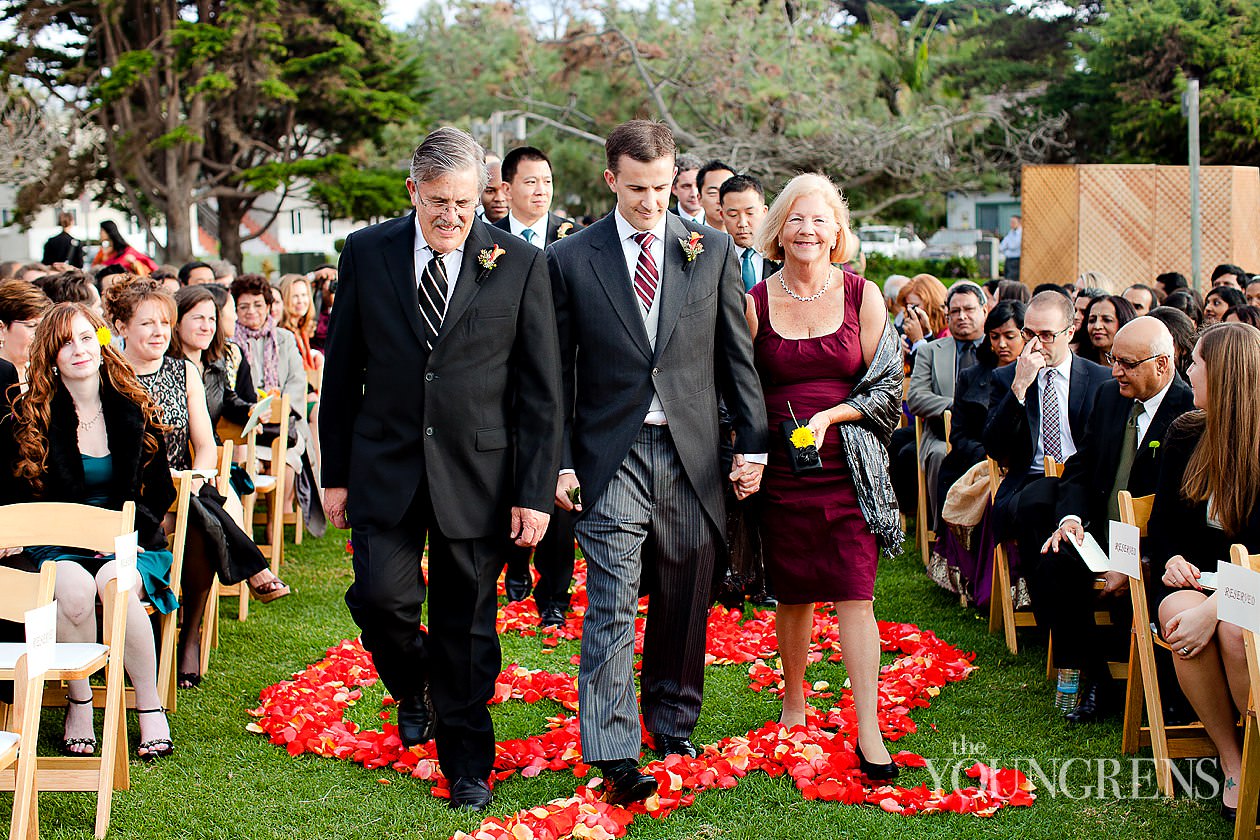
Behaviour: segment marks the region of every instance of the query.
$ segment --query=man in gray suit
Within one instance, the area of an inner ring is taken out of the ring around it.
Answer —
[[[951,287],[946,299],[946,305],[950,335],[930,342],[916,352],[906,403],[912,414],[926,421],[919,457],[925,473],[928,496],[928,518],[935,524],[943,503],[938,487],[940,471],[947,450],[943,418],[944,412],[952,405],[957,374],[975,363],[977,350],[982,339],[985,316],[985,294],[978,285],[968,282],[960,282]]]
[[[707,616],[713,563],[725,520],[722,482],[729,477],[741,497],[758,490],[767,447],[766,415],[746,322],[739,261],[729,237],[666,212],[675,170],[675,141],[665,125],[640,119],[619,126],[607,137],[605,180],[618,201],[614,213],[547,248],[556,306],[567,414],[556,503],[581,512],[574,531],[588,563],[588,610],[585,617],[579,677],[582,757],[604,771],[606,799],[617,804],[644,799],[655,790],[655,780],[637,770],[642,741],[634,688],[634,620],[641,586],[650,597],[641,676],[643,718],[660,754],[696,755],[690,738],[700,711]],[[736,454],[731,464],[718,464],[718,393],[733,415]]]

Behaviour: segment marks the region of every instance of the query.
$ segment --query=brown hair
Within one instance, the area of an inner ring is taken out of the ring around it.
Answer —
[[[255,273],[249,273],[238,276],[230,285],[230,292],[235,301],[239,302],[239,298],[244,294],[253,294],[262,295],[266,304],[270,306],[275,300],[275,291],[263,275]]]
[[[309,338],[314,335],[317,318],[317,313],[315,309],[313,290],[311,284],[303,274],[288,274],[281,278],[279,293],[284,303],[284,308],[278,326],[289,330],[296,335],[304,335]],[[306,284],[308,292],[308,310],[298,317],[291,316],[288,307],[292,287],[298,282]]]
[[[63,346],[73,338],[73,320],[81,314],[96,330],[106,326],[99,316],[82,304],[67,302],[54,305],[45,315],[35,333],[31,347],[27,391],[15,399],[12,408],[19,459],[16,466],[16,476],[29,482],[37,495],[42,492],[47,458],[53,399],[62,386],[55,367],[56,357]],[[146,423],[142,444],[143,451],[151,458],[159,449],[158,433],[164,430],[157,408],[147,390],[141,385],[129,363],[111,344],[101,346],[102,389],[106,383],[141,409]]]
[[[177,309],[173,296],[162,285],[161,280],[129,274],[119,278],[106,291],[103,300],[106,317],[114,324],[130,322],[139,306],[148,301],[157,301],[165,309],[172,325],[176,323]]]
[[[52,304],[46,294],[37,287],[26,281],[12,279],[0,281],[0,321],[9,326],[15,321],[24,321],[37,317],[47,310]]]
[[[649,120],[631,120],[616,127],[608,136],[605,143],[607,166],[609,170],[616,174],[622,156],[627,156],[638,162],[647,163],[666,157],[674,158],[676,154],[676,146],[672,132],[666,124]]]
[[[1260,330],[1248,324],[1231,322],[1212,325],[1202,332],[1197,346],[1206,370],[1209,409],[1187,415],[1186,424],[1202,424],[1203,432],[1188,462],[1182,481],[1182,497],[1192,503],[1211,501],[1211,513],[1231,539],[1244,529],[1260,494],[1260,406],[1255,399],[1253,390],[1260,379]]]
[[[897,299],[898,305],[905,309],[907,297],[911,294],[917,294],[922,302],[922,307],[928,316],[933,337],[940,336],[947,326],[945,311],[946,287],[938,278],[929,274],[917,274],[901,288]]]
[[[185,359],[185,352],[179,336],[178,325],[189,311],[204,302],[209,301],[214,307],[216,322],[215,333],[209,345],[203,353],[203,362],[208,363],[216,361],[224,355],[226,339],[218,323],[220,306],[215,295],[208,287],[214,284],[204,284],[192,286],[183,286],[174,295],[177,311],[177,319],[171,332],[171,340],[166,354],[180,360]]]

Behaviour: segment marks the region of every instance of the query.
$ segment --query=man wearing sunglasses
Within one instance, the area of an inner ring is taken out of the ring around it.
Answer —
[[[1119,519],[1118,494],[1123,489],[1138,497],[1154,493],[1159,471],[1159,445],[1173,420],[1194,408],[1192,389],[1176,374],[1173,338],[1164,323],[1149,317],[1139,317],[1117,331],[1109,358],[1113,380],[1099,387],[1078,452],[1066,465],[1058,490],[1058,527],[1044,543],[1038,561],[1031,564],[1029,583],[1035,602],[1043,602],[1053,636],[1056,666],[1082,670],[1082,687],[1079,706],[1066,717],[1074,724],[1098,719],[1119,704],[1106,665],[1109,638],[1095,625],[1096,594],[1093,588],[1094,577],[1074,549],[1088,530],[1102,546],[1108,544],[1108,521]],[[1129,583],[1125,574],[1107,571],[1103,598],[1123,592]],[[1112,606],[1127,614],[1128,599],[1120,598]],[[1116,617],[1115,626],[1128,627],[1131,619]]]
[[[1009,470],[994,499],[994,518],[998,539],[1016,539],[1022,557],[1035,558],[1048,532],[1054,528],[1057,480],[1044,478],[1044,457],[1060,462],[1070,461],[1082,439],[1097,388],[1111,377],[1108,369],[1071,354],[1068,344],[1074,312],[1070,298],[1049,290],[1033,296],[1025,315],[1025,348],[1015,363],[994,371],[993,400],[982,438],[987,453]]]

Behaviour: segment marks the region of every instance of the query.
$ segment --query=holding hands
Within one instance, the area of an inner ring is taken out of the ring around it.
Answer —
[[[733,458],[732,469],[729,477],[733,484],[736,498],[742,500],[757,492],[760,488],[764,465],[747,461],[743,455],[737,454]]]

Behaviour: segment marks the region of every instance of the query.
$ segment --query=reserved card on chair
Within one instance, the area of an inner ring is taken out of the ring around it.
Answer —
[[[1217,597],[1218,620],[1231,623],[1260,635],[1260,574],[1251,570],[1232,563],[1220,562],[1218,566],[1217,575],[1218,580]]]
[[[1116,521],[1109,521],[1109,552],[1110,570],[1123,573],[1135,580],[1141,578],[1140,531],[1136,526]]]
[[[34,678],[44,674],[53,667],[56,641],[57,605],[54,600],[52,603],[25,612],[24,620],[28,677]]]
[[[119,591],[127,591],[138,590],[139,581],[137,569],[138,545],[138,533],[134,531],[128,534],[115,537],[115,559],[117,567],[117,578]]]

